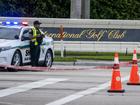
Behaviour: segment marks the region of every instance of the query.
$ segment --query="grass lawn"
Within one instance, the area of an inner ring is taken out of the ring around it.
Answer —
[[[60,55],[61,55],[60,51],[56,51],[55,54],[55,56],[54,61],[57,62],[65,61],[66,62],[72,62],[78,60],[106,60],[110,61],[114,60],[114,53],[112,52],[65,52],[65,57],[62,58]],[[128,54],[124,53],[119,53],[119,60],[122,61],[131,61],[133,56],[133,54],[131,53]],[[139,57],[139,54],[138,55]]]

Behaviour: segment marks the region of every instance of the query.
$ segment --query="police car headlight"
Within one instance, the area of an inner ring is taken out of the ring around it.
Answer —
[[[4,47],[0,47],[0,52],[3,51],[5,51],[11,49],[11,46],[6,46]]]

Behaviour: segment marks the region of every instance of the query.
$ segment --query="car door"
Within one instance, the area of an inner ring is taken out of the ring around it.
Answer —
[[[40,46],[40,59],[38,60],[43,61],[44,61],[46,53],[46,41],[43,37],[43,41]],[[41,31],[43,30],[40,30],[42,34],[45,34]]]
[[[30,62],[30,57],[31,59],[30,54],[30,48],[29,43],[30,45],[30,40],[28,39],[29,37],[29,33],[31,29],[32,28],[25,28],[22,30],[21,39],[21,43],[20,48],[22,55],[23,59],[23,63],[27,63]]]

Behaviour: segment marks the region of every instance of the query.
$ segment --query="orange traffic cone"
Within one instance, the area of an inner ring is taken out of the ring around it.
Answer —
[[[114,60],[113,70],[112,75],[111,88],[111,89],[107,91],[109,92],[116,92],[121,93],[125,91],[125,90],[122,89],[122,87],[121,78],[120,72],[119,68],[120,70],[119,63],[118,53],[115,53]]]
[[[137,57],[136,49],[134,49],[133,55],[132,66],[130,74],[129,83],[128,81],[127,85],[140,85],[140,81],[139,78],[140,80],[138,70]]]

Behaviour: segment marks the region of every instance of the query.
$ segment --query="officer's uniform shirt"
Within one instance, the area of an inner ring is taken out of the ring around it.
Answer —
[[[41,37],[42,32],[41,32],[39,28],[35,28],[36,30],[37,37],[38,36],[40,36],[36,38],[37,41],[39,45],[42,43],[43,37]],[[32,28],[30,31],[29,29],[29,34],[30,36],[29,35],[30,38],[34,37]]]

